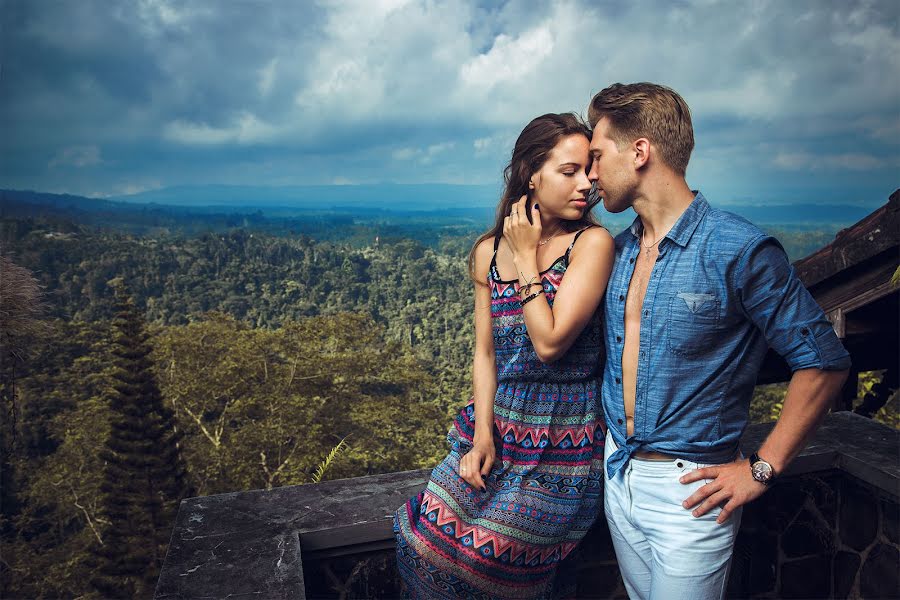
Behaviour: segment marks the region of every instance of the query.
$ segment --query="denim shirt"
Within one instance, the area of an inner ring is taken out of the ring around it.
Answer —
[[[728,462],[737,456],[739,441],[749,419],[749,406],[760,367],[769,346],[785,358],[792,371],[802,369],[843,370],[849,368],[850,358],[820,307],[798,279],[779,242],[739,216],[712,207],[698,191],[694,200],[659,244],[659,255],[650,277],[641,313],[633,436],[626,438],[621,359],[625,334],[625,303],[635,263],[639,259],[642,224],[639,217],[615,239],[616,260],[606,293],[604,322],[607,357],[602,386],[602,398],[607,424],[618,449],[607,461],[608,476],[613,477],[636,451],[655,451],[706,464]]]

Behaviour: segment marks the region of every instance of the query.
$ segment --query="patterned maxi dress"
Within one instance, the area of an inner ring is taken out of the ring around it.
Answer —
[[[566,354],[554,364],[541,363],[528,336],[518,294],[518,282],[500,280],[496,265],[496,251],[499,240],[495,242],[489,278],[492,302],[491,311],[498,384],[494,402],[494,434],[498,457],[485,481],[487,492],[471,488],[458,474],[459,459],[472,448],[474,429],[474,406],[472,400],[461,410],[447,436],[452,450],[433,471],[426,489],[399,509],[394,518],[399,570],[411,598],[547,598],[553,595],[555,569],[584,536],[602,507],[602,465],[605,428],[599,406],[598,370],[604,357],[598,310]],[[551,305],[569,262],[569,254],[580,232],[569,247],[541,276],[547,299]]]

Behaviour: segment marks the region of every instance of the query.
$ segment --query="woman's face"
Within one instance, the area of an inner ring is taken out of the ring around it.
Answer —
[[[553,149],[544,165],[533,175],[531,180],[535,187],[532,201],[539,204],[542,221],[550,217],[565,220],[576,220],[582,217],[587,205],[587,195],[591,187],[586,171],[589,165],[589,141],[584,135],[574,134],[561,139]]]

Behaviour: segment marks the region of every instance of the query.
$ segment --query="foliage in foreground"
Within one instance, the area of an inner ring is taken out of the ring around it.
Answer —
[[[190,485],[198,495],[311,482],[332,448],[341,447],[327,463],[326,477],[333,478],[430,466],[444,451],[447,407],[434,390],[439,386],[407,345],[385,339],[384,330],[365,315],[345,313],[287,322],[277,329],[254,329],[226,315],[213,314],[183,326],[157,327],[150,341],[152,368],[167,407],[173,412]],[[17,433],[21,450],[16,461],[14,488],[21,508],[12,516],[14,533],[3,538],[4,597],[54,598],[84,595],[97,567],[92,557],[111,521],[103,509],[104,445],[114,419],[108,398],[117,384],[110,323],[56,323],[53,332],[33,345],[33,362],[44,366],[19,378],[17,394],[23,415]]]

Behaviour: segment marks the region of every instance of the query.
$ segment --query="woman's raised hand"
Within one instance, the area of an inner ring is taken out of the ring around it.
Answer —
[[[503,235],[509,244],[514,257],[534,256],[541,236],[542,230],[540,215],[537,205],[531,206],[532,222],[529,222],[526,212],[527,198],[524,194],[520,200],[512,205],[510,214],[504,220]]]

